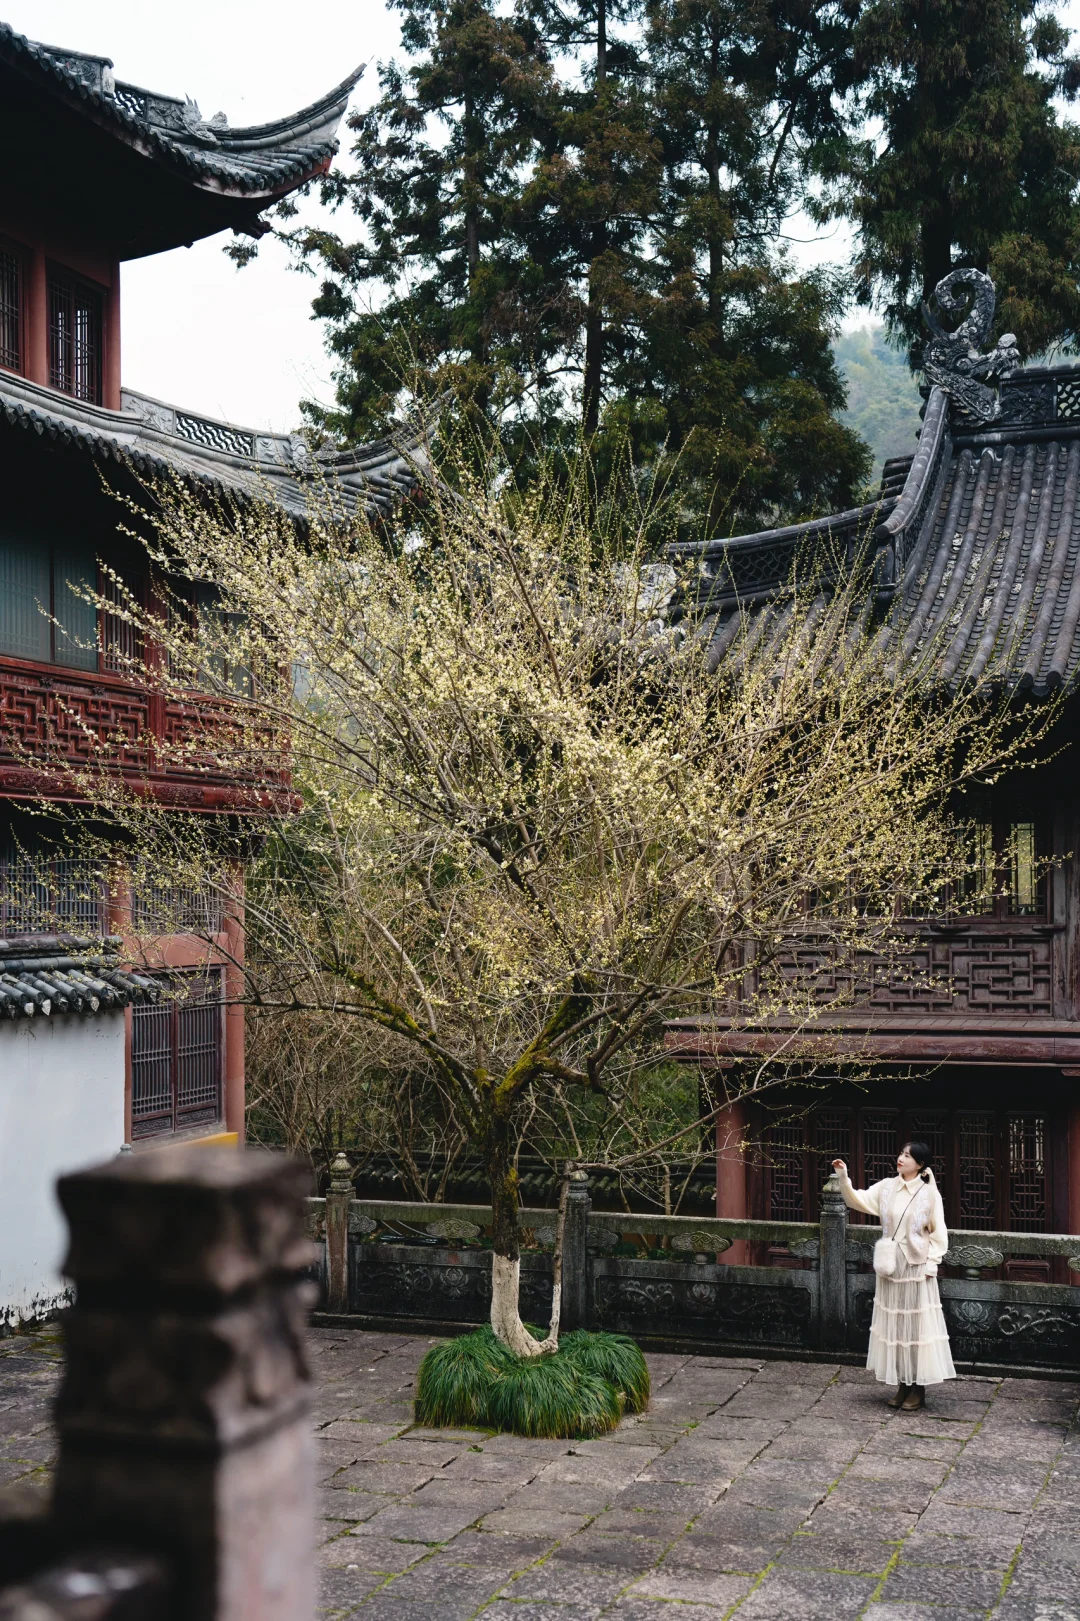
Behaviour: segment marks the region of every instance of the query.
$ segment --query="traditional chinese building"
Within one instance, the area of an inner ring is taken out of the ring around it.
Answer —
[[[960,271],[938,290],[946,309],[960,302],[958,282],[975,298],[971,314],[954,335],[937,330],[926,359],[929,394],[917,452],[886,465],[879,503],[813,522],[678,550],[698,568],[698,608],[706,617],[715,668],[749,619],[763,638],[785,613],[794,568],[828,537],[827,555],[853,557],[872,534],[871,607],[883,646],[904,660],[935,635],[941,648],[940,677],[951,685],[990,671],[1034,698],[1067,693],[1053,759],[996,784],[977,815],[976,848],[994,894],[985,911],[904,924],[909,946],[899,973],[882,964],[861,964],[856,992],[820,1039],[837,1061],[835,1084],[758,1105],[737,1103],[724,1113],[718,1129],[717,1214],[813,1220],[831,1158],[843,1156],[860,1186],[892,1173],[898,1148],[915,1136],[933,1147],[950,1227],[1080,1233],[1080,816],[1075,742],[1080,706],[1071,692],[1080,660],[1080,367],[1013,369],[1009,341],[981,357],[994,312],[987,278]],[[668,1035],[672,1051],[727,1074],[738,1092],[739,1066],[779,1052],[793,1031],[771,1024],[749,1027],[733,1018],[675,1022]],[[788,970],[811,971],[825,1009],[844,1004],[840,981],[852,965],[814,958],[813,942],[791,942]],[[845,1076],[844,1049],[871,1080],[857,1087]],[[1024,1276],[1046,1276],[1047,1263],[1035,1262]]]
[[[157,758],[154,740],[173,745],[207,723],[211,700],[166,701],[123,674],[138,649],[112,580],[115,574],[143,600],[153,587],[137,545],[122,536],[118,496],[139,494],[139,479],[172,468],[197,485],[274,499],[299,516],[304,502],[297,480],[311,461],[304,440],[217,421],[123,388],[121,265],[226,230],[262,234],[262,211],[329,167],[356,72],[315,105],[268,125],[232,129],[220,113],[206,121],[197,105],[121,82],[108,59],[35,44],[0,23],[0,416],[0,1000],[0,1260],[0,1317],[49,1307],[60,1227],[50,1191],[57,1173],[116,1151],[180,1136],[244,1133],[244,1010],[229,1004],[238,925],[206,896],[133,891],[50,855],[41,803],[52,800],[60,824],[69,792],[43,762],[58,753],[75,765],[98,743],[122,741],[121,767],[179,812],[211,816],[242,815],[245,787],[170,749]],[[321,459],[345,503],[387,510],[412,482],[407,459],[386,444]],[[82,587],[117,600],[115,615],[74,594]]]

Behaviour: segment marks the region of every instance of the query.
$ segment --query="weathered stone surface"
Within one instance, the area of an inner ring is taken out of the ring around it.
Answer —
[[[322,1440],[322,1529],[317,1557],[324,1616],[361,1621],[732,1621],[798,1621],[856,1617],[864,1621],[1072,1621],[1080,1611],[1080,1447],[1068,1440],[1080,1390],[1041,1381],[958,1381],[957,1391],[930,1391],[925,1413],[895,1415],[883,1406],[885,1391],[856,1368],[800,1364],[730,1365],[721,1359],[653,1358],[654,1416],[665,1415],[642,1447],[632,1420],[617,1436],[584,1444],[410,1429],[407,1397],[427,1339],[318,1329],[309,1339],[317,1384],[316,1433]],[[44,1395],[55,1384],[58,1341],[53,1335],[0,1343],[0,1454],[23,1480],[46,1482],[50,1440]],[[984,1418],[945,1418],[973,1398]]]

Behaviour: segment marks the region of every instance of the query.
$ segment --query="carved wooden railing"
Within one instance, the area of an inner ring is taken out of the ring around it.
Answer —
[[[175,699],[108,671],[88,672],[0,657],[0,795],[72,797],[75,790],[70,774],[106,765],[142,783],[163,802],[190,809],[237,810],[251,807],[253,794],[266,790],[265,751],[244,744],[242,703],[200,693]],[[285,777],[274,777],[271,791],[288,790]]]
[[[1011,919],[984,920],[967,917],[898,926],[897,949],[880,953],[844,953],[831,941],[810,936],[792,940],[778,955],[771,970],[780,982],[807,990],[822,1008],[867,1008],[890,1012],[1010,1014],[1025,1018],[1054,1015],[1054,942],[1060,926],[1021,915]]]

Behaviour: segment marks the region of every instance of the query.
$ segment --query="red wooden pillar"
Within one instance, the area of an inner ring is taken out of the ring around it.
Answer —
[[[31,381],[47,387],[49,383],[48,307],[46,261],[44,247],[41,243],[34,247],[30,260],[27,290],[27,343],[26,374]]]
[[[738,1100],[719,1111],[716,1123],[717,1169],[716,1213],[718,1218],[745,1219],[749,1216],[746,1152],[745,1148],[748,1118],[746,1103]],[[747,1265],[747,1244],[745,1240],[736,1240],[720,1258],[723,1263],[730,1265]]]
[[[107,295],[105,318],[103,385],[103,403],[105,407],[118,412],[121,406],[121,322],[120,299],[120,261],[114,261],[111,268],[111,277]]]

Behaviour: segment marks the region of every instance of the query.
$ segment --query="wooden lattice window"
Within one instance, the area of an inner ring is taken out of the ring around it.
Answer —
[[[0,368],[18,371],[23,370],[23,276],[22,255],[0,243]]]
[[[975,821],[970,830],[970,870],[967,885],[968,904],[974,902],[976,914],[999,917],[1040,916],[1046,915],[1048,866],[1043,830],[1034,819],[995,815]]]
[[[1051,1121],[1047,1113],[1038,1111],[818,1106],[801,1115],[776,1119],[762,1131],[760,1160],[764,1186],[763,1213],[769,1220],[816,1221],[820,1206],[820,1193],[833,1157],[844,1158],[856,1186],[868,1187],[895,1174],[896,1156],[904,1141],[924,1140],[931,1149],[949,1226],[966,1229],[1040,1232],[1052,1227]]]
[[[131,1066],[132,1090],[132,1133],[139,1138],[189,1127],[215,1124],[221,1120],[224,1081],[223,986],[221,970],[162,975],[165,997],[159,1004],[137,1005],[132,1012]]]
[[[13,846],[0,851],[0,933],[7,935],[62,932],[95,936],[107,930],[107,892],[104,872],[96,862],[82,859],[37,855]]]
[[[48,276],[50,386],[90,403],[100,403],[102,370],[102,296],[99,289],[65,272],[50,268]]]

